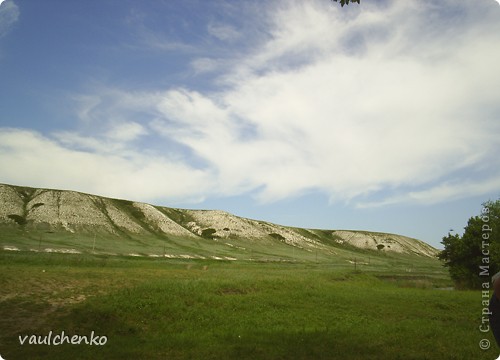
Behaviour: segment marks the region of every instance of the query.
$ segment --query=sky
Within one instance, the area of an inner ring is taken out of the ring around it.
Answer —
[[[479,214],[483,202],[500,198],[500,6],[495,0],[366,0],[343,7],[329,0],[211,0],[98,0],[76,1],[50,0],[4,0],[0,5],[0,183],[71,190],[180,208],[225,210],[239,216],[306,228],[366,230],[395,233],[420,239],[436,247],[451,229],[461,235],[469,217]]]

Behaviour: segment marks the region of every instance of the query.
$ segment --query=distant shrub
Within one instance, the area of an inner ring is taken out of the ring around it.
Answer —
[[[33,205],[32,208],[33,209],[37,208],[44,205],[44,203],[37,203]]]
[[[116,202],[123,206],[130,214],[132,217],[140,221],[144,221],[145,219],[145,215],[141,209],[135,206],[133,201],[123,200],[116,200]]]
[[[13,220],[19,225],[25,225],[27,223],[26,218],[16,214],[11,214],[7,217]]]
[[[207,228],[207,229],[202,230],[201,236],[205,238],[213,238],[215,237],[216,229],[211,228]]]
[[[382,250],[385,246],[384,244],[378,244],[377,247],[378,250]]]
[[[144,221],[145,219],[145,215],[141,209],[137,208],[138,207],[131,206],[130,208],[130,212],[132,216],[140,221]]]
[[[268,235],[278,240],[282,241],[286,240],[285,237],[284,237],[281,235],[277,233],[272,233]]]

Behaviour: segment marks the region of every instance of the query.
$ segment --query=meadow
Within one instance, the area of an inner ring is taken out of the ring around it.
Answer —
[[[0,251],[0,355],[6,359],[312,359],[496,359],[500,352],[491,335],[480,333],[482,305],[481,292],[449,290],[452,285],[446,271],[437,260],[416,256],[364,254],[365,258],[343,265],[311,261],[229,261],[162,259],[81,254],[61,254]],[[29,337],[22,346],[19,336],[58,334],[89,336],[93,333],[107,338],[104,345],[89,344],[37,345],[29,343]],[[478,343],[482,338],[491,341],[490,350],[481,350]]]

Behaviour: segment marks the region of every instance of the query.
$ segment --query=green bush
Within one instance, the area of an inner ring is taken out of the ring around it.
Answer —
[[[216,231],[217,230],[212,228],[208,228],[203,230],[201,236],[205,238],[212,238],[216,237],[215,235]]]
[[[11,214],[7,217],[13,220],[19,225],[25,225],[27,222],[26,218],[22,216],[14,214]]]
[[[272,233],[268,235],[278,240],[282,241],[286,240],[285,237],[284,237],[281,235],[277,233]]]

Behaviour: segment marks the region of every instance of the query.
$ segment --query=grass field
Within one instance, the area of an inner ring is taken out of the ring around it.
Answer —
[[[0,251],[0,354],[5,360],[20,359],[496,359],[500,352],[491,335],[480,333],[482,305],[481,293],[476,291],[449,291],[438,289],[452,286],[447,274],[437,260],[396,255],[382,257],[375,254],[368,261],[340,266],[326,262],[259,262],[153,259],[82,254],[51,254]],[[29,345],[30,337],[21,346],[19,336],[34,335],[46,336],[51,332],[55,334],[80,335],[106,337],[105,345]],[[491,341],[491,350],[480,350],[479,341],[484,338]]]

